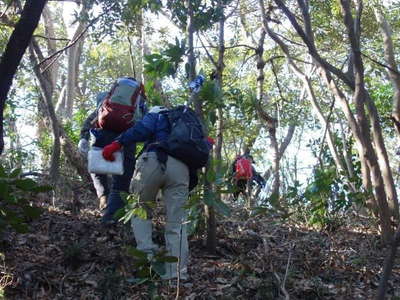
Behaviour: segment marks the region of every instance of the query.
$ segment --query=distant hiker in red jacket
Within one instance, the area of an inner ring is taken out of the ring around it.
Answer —
[[[234,161],[232,165],[232,173],[234,188],[233,196],[235,201],[236,201],[241,193],[247,198],[251,195],[248,189],[252,185],[253,180],[259,185],[264,188],[265,184],[265,181],[259,173],[255,170],[253,166],[254,160],[247,150],[243,155],[238,155]]]

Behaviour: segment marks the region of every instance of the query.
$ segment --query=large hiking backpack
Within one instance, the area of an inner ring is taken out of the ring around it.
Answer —
[[[198,118],[193,110],[186,106],[180,106],[162,113],[167,115],[171,126],[171,131],[168,139],[160,144],[160,148],[173,157],[185,163],[189,168],[198,169],[204,167],[208,161],[210,148],[206,140],[202,126]]]
[[[143,117],[143,104],[146,98],[143,85],[134,79],[135,78],[120,78],[116,81],[98,109],[98,127],[119,133],[124,131],[131,127],[135,122]]]
[[[241,157],[237,159],[235,165],[235,179],[238,180],[249,180],[252,178],[253,174],[251,162],[248,158],[245,157]]]

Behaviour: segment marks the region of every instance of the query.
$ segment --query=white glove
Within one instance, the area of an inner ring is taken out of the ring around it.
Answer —
[[[81,139],[80,140],[78,144],[78,148],[79,152],[83,154],[87,154],[89,150],[89,144],[88,140],[87,140],[83,138]]]

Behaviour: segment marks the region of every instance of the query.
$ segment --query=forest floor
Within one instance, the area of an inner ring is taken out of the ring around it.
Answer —
[[[30,224],[31,232],[24,234],[6,232],[1,243],[1,287],[5,288],[5,299],[188,299],[372,299],[377,289],[379,278],[387,248],[383,247],[379,237],[373,229],[372,221],[360,220],[357,226],[342,226],[330,232],[317,231],[269,216],[260,216],[248,218],[246,212],[236,208],[230,218],[218,217],[217,232],[217,254],[207,255],[201,236],[192,236],[190,240],[191,257],[189,267],[191,280],[178,284],[154,279],[138,284],[134,258],[128,254],[125,247],[135,245],[128,225],[121,224],[105,229],[100,223],[100,213],[92,204],[73,214],[70,210],[45,205],[42,216]],[[388,288],[388,299],[400,299],[400,258],[398,258]],[[162,226],[157,224],[155,239],[161,241]]]

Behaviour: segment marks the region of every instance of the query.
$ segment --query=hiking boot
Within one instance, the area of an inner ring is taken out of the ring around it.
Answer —
[[[101,221],[101,224],[106,227],[111,227],[117,224],[118,223],[115,219],[107,217],[104,217],[104,215]]]

